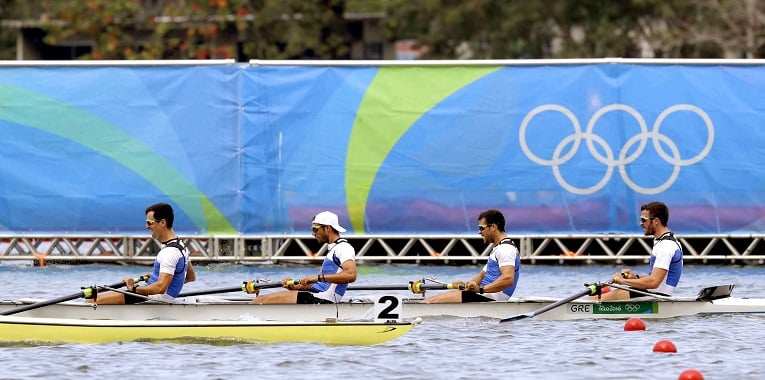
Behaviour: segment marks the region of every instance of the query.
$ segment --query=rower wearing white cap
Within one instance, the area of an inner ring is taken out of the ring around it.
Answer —
[[[327,253],[322,264],[320,272],[316,275],[305,276],[299,280],[298,284],[294,284],[291,278],[283,279],[282,283],[288,290],[263,295],[255,298],[251,303],[258,304],[272,304],[276,303],[289,304],[296,304],[336,303],[341,300],[349,284],[356,280],[357,273],[355,261],[355,248],[345,239],[340,237],[340,232],[347,232],[339,223],[337,214],[325,210],[314,217],[311,226],[312,234],[319,242],[328,244]]]

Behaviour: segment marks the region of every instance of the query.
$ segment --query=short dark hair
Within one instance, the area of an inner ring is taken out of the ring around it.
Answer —
[[[153,211],[155,220],[159,221],[163,219],[166,220],[166,224],[168,228],[173,228],[174,217],[174,213],[173,209],[171,205],[166,203],[157,203],[149,206],[145,209],[145,213],[147,216],[149,212]]]
[[[479,215],[478,220],[485,219],[487,224],[492,224],[496,225],[497,229],[502,232],[505,232],[505,219],[503,214],[499,211],[495,209],[490,209],[483,212]]]
[[[669,218],[669,211],[667,206],[662,202],[651,202],[641,206],[641,211],[645,210],[648,211],[650,217],[659,219],[663,226],[667,226]]]

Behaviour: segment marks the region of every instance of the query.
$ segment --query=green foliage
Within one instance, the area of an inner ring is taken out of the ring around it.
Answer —
[[[265,59],[284,59],[310,57],[325,59],[348,58],[349,44],[344,25],[344,0],[302,1],[298,0],[170,0],[147,2],[136,0],[50,0],[44,2],[46,43],[55,44],[75,39],[85,39],[93,42],[93,52],[81,58],[90,59],[185,59],[236,58],[240,49],[247,57]]]
[[[302,58],[341,59],[350,57],[350,37],[344,17],[347,12],[381,14],[384,36],[390,41],[411,39],[426,47],[430,59],[473,59],[635,57],[646,56],[687,58],[762,57],[765,51],[765,1],[757,0],[375,0],[45,0],[33,1],[7,0],[0,3],[0,16],[12,17],[20,5],[42,3],[46,42],[53,44],[76,40],[93,41],[93,53],[83,58],[114,59],[184,59],[207,58],[296,59]],[[0,30],[0,53],[8,57],[2,37],[9,41],[7,30]]]
[[[731,53],[753,58],[761,56],[765,50],[765,2],[758,0],[545,0],[532,1],[517,0],[380,0],[386,15],[385,22],[392,39],[413,39],[430,48],[426,58],[443,59],[465,58],[480,59],[621,57],[654,56],[658,57],[719,58]]]

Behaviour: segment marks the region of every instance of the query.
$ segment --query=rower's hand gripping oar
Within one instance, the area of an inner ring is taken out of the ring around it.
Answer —
[[[34,303],[2,312],[0,315],[10,315],[58,303],[73,300],[79,298],[91,299],[96,298],[99,288],[103,287],[116,288],[120,288],[126,286],[125,281],[105,286],[95,286],[83,287],[80,292],[65,296],[49,300]],[[134,282],[147,281],[149,276],[141,276],[134,279]]]
[[[243,291],[249,294],[258,294],[260,289],[275,288],[284,286],[280,282],[272,283],[260,283],[256,280],[251,280],[249,281],[244,281],[241,286],[221,288],[198,291],[185,292],[178,295],[178,297],[184,297],[214,294],[238,291]]]
[[[585,284],[586,288],[587,289],[576,294],[558,301],[529,313],[521,314],[499,320],[502,322],[508,322],[527,318],[531,318],[570,302],[580,297],[587,295],[598,295],[600,292],[603,285],[602,283],[595,283],[591,284]]]

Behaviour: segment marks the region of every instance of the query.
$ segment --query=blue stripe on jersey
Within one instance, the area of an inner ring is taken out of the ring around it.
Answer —
[[[666,282],[669,285],[675,287],[678,285],[682,270],[683,262],[683,255],[681,250],[678,246],[678,248],[673,254],[667,275]],[[649,261],[649,274],[652,273],[656,257],[655,255],[651,254]]]
[[[175,272],[172,276],[171,282],[165,294],[175,298],[181,291],[185,282],[186,264],[184,255],[181,253],[175,268]],[[150,278],[147,282],[147,286],[158,280],[160,273],[160,265],[159,261],[155,260],[153,266],[152,275],[151,273]],[[177,249],[177,247],[172,247]]]
[[[501,274],[499,264],[495,257],[490,255],[487,264],[487,270],[485,275],[482,281],[480,286],[484,286],[493,283]],[[511,297],[518,283],[521,263],[520,260],[520,254],[516,254],[515,262],[514,277],[514,281],[512,285],[502,291],[506,294]]]
[[[320,274],[336,274],[342,266],[339,258],[335,256],[334,249],[326,255],[322,264],[321,270]],[[334,284],[327,282],[317,282],[312,287],[312,289],[318,292],[322,292],[327,290]],[[340,296],[343,296],[349,284],[336,284],[334,291],[334,293]],[[344,243],[350,244],[346,242],[342,242],[337,245]]]

